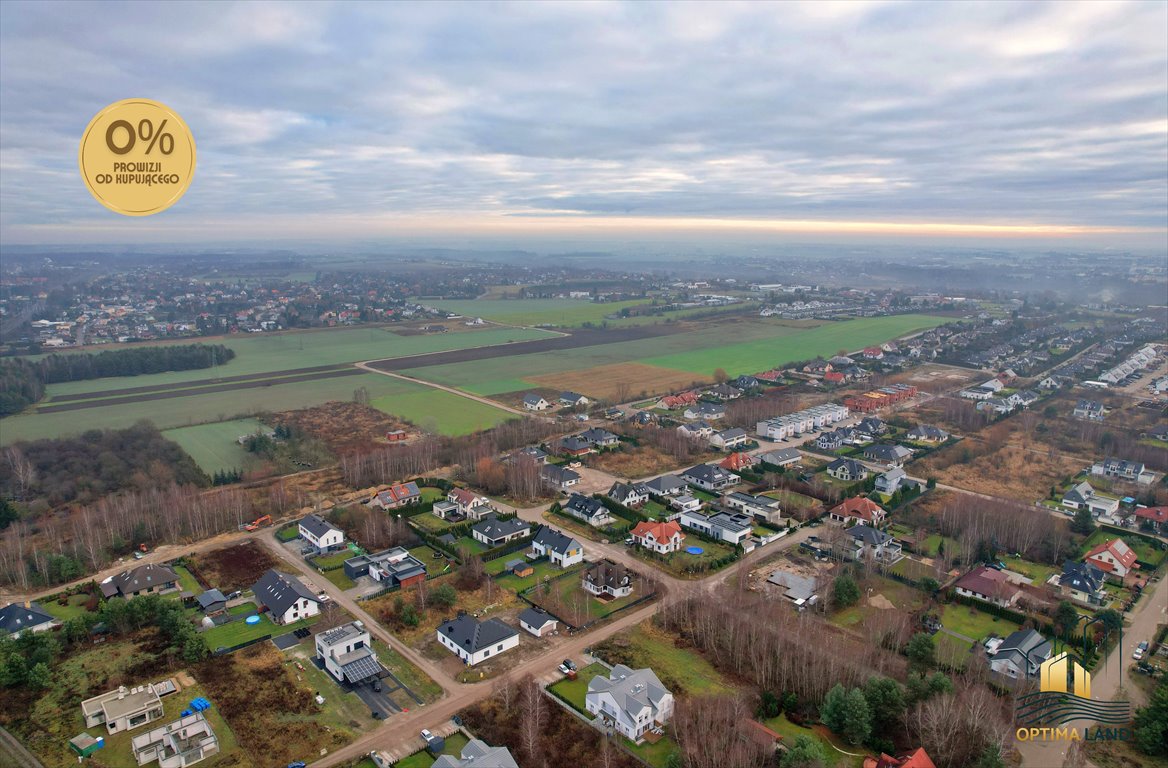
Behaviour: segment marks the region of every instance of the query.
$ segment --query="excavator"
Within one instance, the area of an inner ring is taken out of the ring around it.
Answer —
[[[257,530],[262,527],[272,524],[272,519],[270,515],[264,515],[249,523],[244,526],[246,531],[251,532]]]

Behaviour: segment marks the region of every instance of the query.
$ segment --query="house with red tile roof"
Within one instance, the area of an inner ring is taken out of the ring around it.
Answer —
[[[680,393],[676,395],[668,395],[664,397],[657,403],[657,407],[668,409],[670,410],[696,404],[699,398],[696,392],[689,391]]]
[[[878,757],[864,757],[863,768],[937,768],[922,746],[912,752],[900,757],[893,757],[883,753]]]
[[[883,521],[886,516],[886,511],[872,500],[865,497],[858,496],[847,499],[829,511],[829,518],[831,522],[848,524],[850,520],[875,526]]]
[[[1122,539],[1117,538],[1102,543],[1087,552],[1084,557],[1084,561],[1100,569],[1117,580],[1121,580],[1137,567],[1136,562],[1137,557],[1135,553]]]
[[[757,463],[758,459],[745,452],[733,452],[719,463],[719,466],[730,471],[734,472],[742,470],[747,470]]]
[[[1006,573],[986,566],[980,566],[963,575],[954,585],[957,593],[963,596],[1005,607],[1015,604],[1021,593],[1020,587],[1010,581]]]
[[[1152,526],[1152,530],[1163,533],[1168,531],[1168,506],[1161,506],[1159,507],[1142,507],[1135,509],[1134,514],[1142,523],[1147,523]]]
[[[655,552],[662,553],[667,553],[679,551],[685,537],[677,521],[659,522],[642,521],[633,528],[630,535],[638,545]]]

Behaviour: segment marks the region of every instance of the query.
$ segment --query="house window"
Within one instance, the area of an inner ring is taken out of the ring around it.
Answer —
[[[484,658],[489,657],[490,653],[490,651],[489,649],[484,651]]]
[[[503,649],[503,645],[501,644],[499,644],[497,648],[497,651],[502,651]]]

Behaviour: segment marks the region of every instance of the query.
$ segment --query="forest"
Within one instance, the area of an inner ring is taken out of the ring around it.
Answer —
[[[63,382],[122,376],[133,376],[166,372],[208,368],[228,362],[235,357],[234,351],[223,345],[189,344],[140,347],[104,351],[93,354],[52,354],[36,361],[14,358],[0,360],[0,416],[16,413],[43,398],[45,385]]]

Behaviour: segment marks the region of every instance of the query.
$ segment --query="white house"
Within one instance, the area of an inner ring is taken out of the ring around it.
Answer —
[[[663,554],[679,551],[685,537],[679,524],[675,521],[661,522],[654,522],[642,521],[633,528],[630,535],[638,545],[655,552]]]
[[[669,502],[669,506],[678,512],[696,512],[702,508],[702,502],[698,499],[688,494],[684,494],[673,498]]]
[[[328,631],[316,634],[315,643],[317,656],[323,663],[327,672],[339,682],[360,683],[380,676],[381,666],[371,646],[371,636],[361,622],[352,622]]]
[[[534,394],[528,394],[523,399],[524,407],[529,410],[536,411],[541,411],[552,407],[551,403],[541,396]]]
[[[584,547],[579,541],[547,525],[541,525],[537,530],[532,540],[532,552],[538,557],[546,557],[554,564],[562,568],[566,568],[584,561]]]
[[[688,511],[681,514],[679,521],[682,526],[695,530],[707,536],[736,546],[742,543],[752,532],[752,518],[745,514],[720,512],[708,516],[698,511]]]
[[[59,623],[34,602],[12,603],[0,609],[0,635],[9,634],[15,639],[25,632],[40,632],[50,630]]]
[[[252,588],[256,599],[260,605],[268,610],[270,618],[277,624],[285,624],[320,614],[320,599],[310,591],[294,576],[284,574],[269,569]]]
[[[518,631],[497,619],[489,619],[481,622],[466,613],[456,618],[442,623],[436,632],[439,643],[470,667],[520,645]]]
[[[649,489],[641,483],[625,483],[617,482],[609,489],[607,496],[618,503],[628,507],[637,507],[649,500]]]
[[[300,537],[312,544],[321,553],[327,552],[342,546],[345,540],[344,533],[338,528],[316,514],[310,514],[299,522],[298,529]]]
[[[737,428],[731,428],[714,434],[710,438],[711,445],[722,450],[729,450],[747,443],[751,440],[745,429]]]
[[[477,520],[494,511],[490,498],[465,488],[454,488],[447,493],[447,501],[456,505],[459,513],[472,520]]]
[[[534,607],[529,607],[519,614],[520,627],[538,638],[555,631],[558,626],[557,620],[549,614],[542,610]]]
[[[740,492],[732,492],[722,498],[722,505],[729,510],[748,514],[772,524],[779,524],[782,520],[781,504],[778,500],[764,496],[757,496]]]
[[[990,670],[1013,679],[1037,678],[1039,667],[1051,656],[1052,644],[1033,629],[1026,629],[1013,632],[996,648],[990,658]]]
[[[1136,566],[1137,554],[1121,539],[1117,538],[1099,544],[1085,554],[1084,561],[1098,568],[1108,575],[1120,581],[1130,573]]]
[[[673,696],[650,668],[636,670],[619,664],[612,668],[608,677],[598,676],[589,681],[585,704],[588,712],[601,717],[617,731],[635,742],[641,741],[645,732],[655,726],[666,724],[672,715],[674,703]]]

